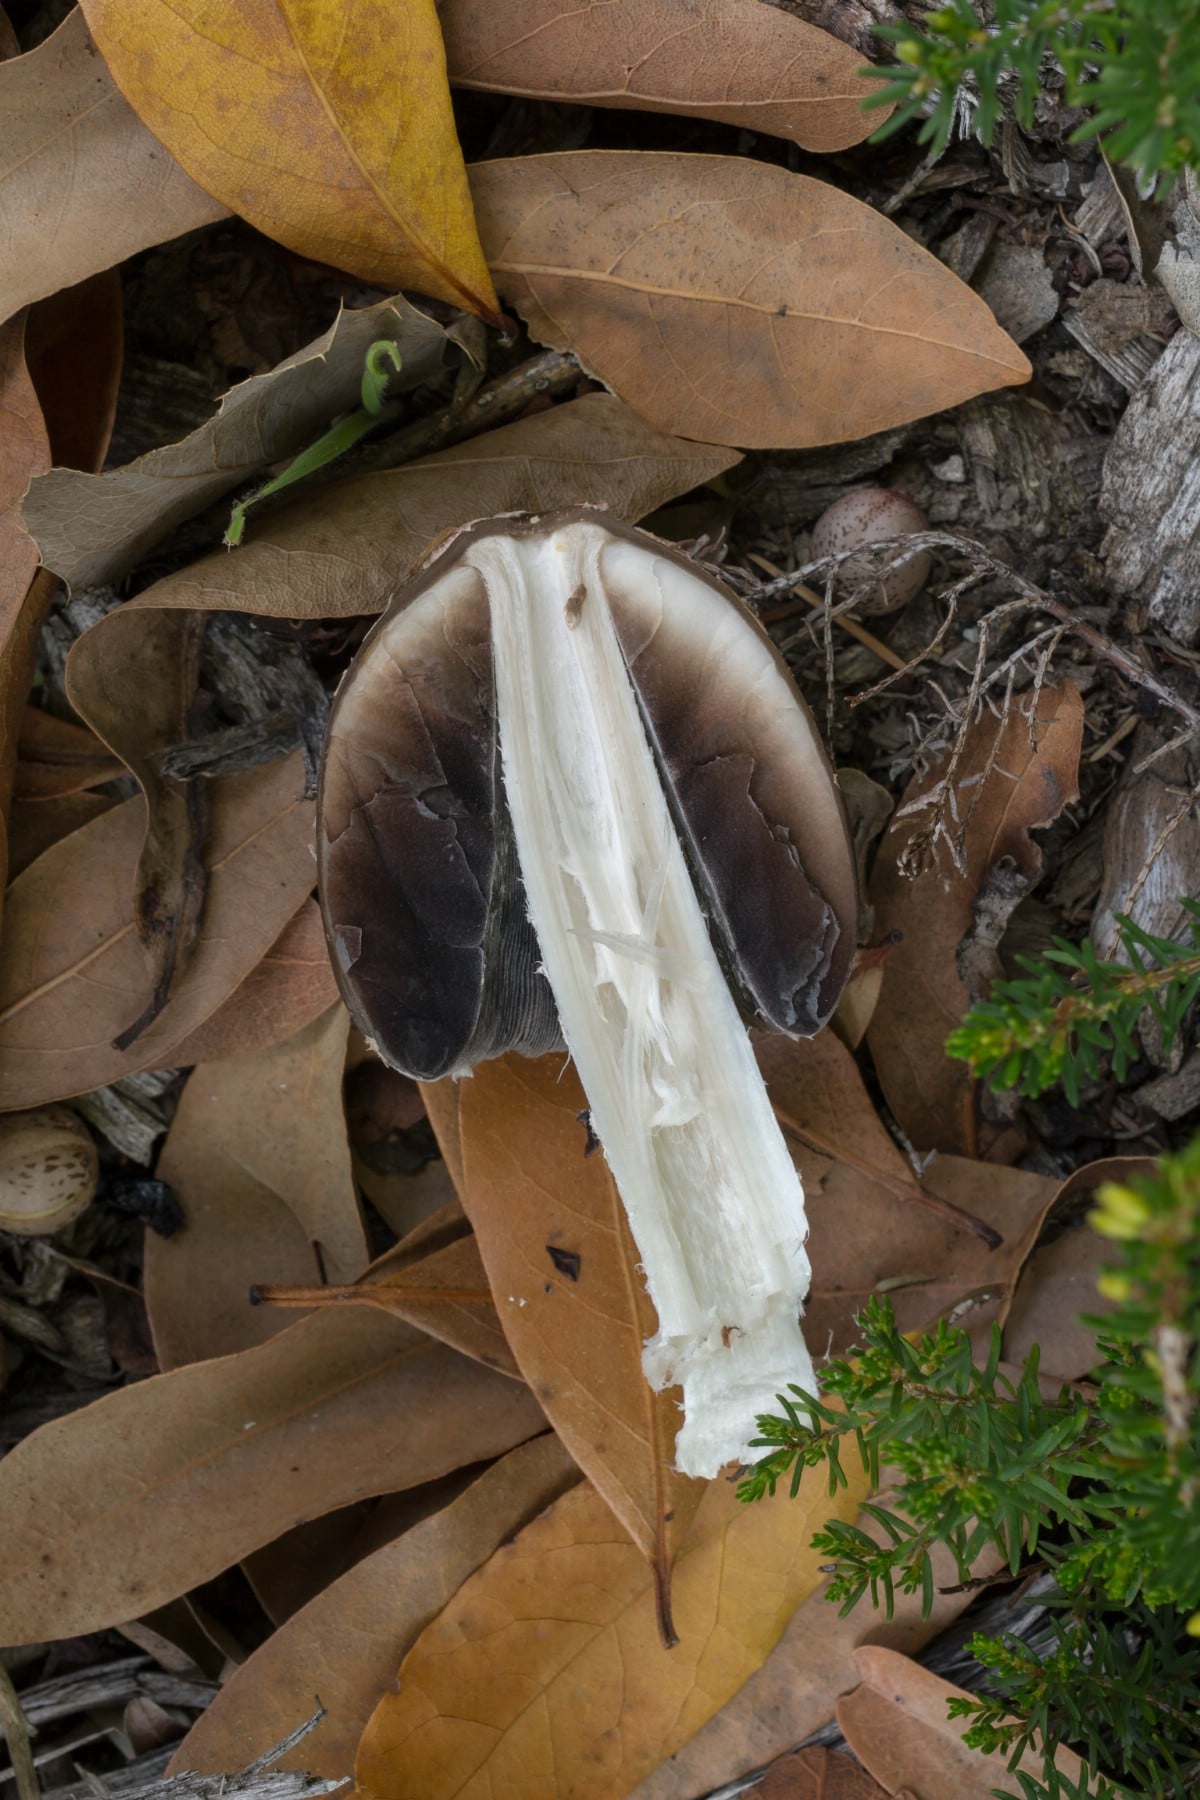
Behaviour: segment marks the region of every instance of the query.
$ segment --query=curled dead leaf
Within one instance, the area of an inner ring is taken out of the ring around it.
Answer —
[[[356,617],[380,611],[436,541],[471,518],[516,511],[545,512],[566,505],[606,505],[620,519],[635,519],[740,461],[738,453],[721,446],[691,444],[656,430],[611,396],[592,394],[390,471],[353,478],[272,510],[256,524],[252,538],[235,554],[220,550],[164,578],[111,615],[89,636],[126,631],[120,655],[133,656],[143,611],[159,608],[226,609],[292,619]]]
[[[136,563],[179,523],[259,475],[268,465],[295,455],[310,444],[335,417],[358,407],[365,351],[378,339],[396,343],[402,365],[388,386],[397,393],[433,380],[456,347],[447,330],[399,296],[375,306],[341,312],[330,329],[270,372],[241,382],[223,397],[213,417],[179,442],[148,452],[127,465],[97,475],[59,466],[33,481],[23,507],[23,524],[39,545],[42,560],[73,588],[109,583]]]

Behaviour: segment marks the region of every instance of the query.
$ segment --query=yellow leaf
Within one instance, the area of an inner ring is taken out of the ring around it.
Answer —
[[[520,1794],[524,1800],[618,1800],[700,1729],[760,1666],[801,1601],[819,1585],[821,1555],[810,1548],[810,1534],[830,1517],[852,1520],[866,1485],[857,1473],[836,1499],[829,1499],[824,1470],[808,1471],[799,1494],[743,1506],[729,1483],[710,1483],[675,1569],[674,1612],[680,1643],[668,1652],[658,1640],[651,1569],[590,1483],[568,1493],[490,1559],[419,1639],[401,1665],[398,1692],[384,1696],[359,1745],[357,1776],[367,1800],[486,1800],[498,1794]]]
[[[288,247],[391,289],[412,287],[499,322],[497,303],[478,240],[451,108],[435,0],[244,0],[239,6],[214,6],[207,0],[83,0],[87,23],[118,87],[146,125],[206,192]]]

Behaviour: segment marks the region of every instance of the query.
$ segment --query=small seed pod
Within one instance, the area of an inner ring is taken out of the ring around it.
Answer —
[[[910,498],[897,490],[866,486],[848,491],[822,514],[812,530],[811,551],[814,560],[929,529],[927,518]],[[849,557],[838,565],[835,577],[838,600],[855,599],[862,614],[881,615],[907,604],[922,590],[931,570],[931,557],[923,550],[889,568],[886,558],[865,554],[860,557]]]
[[[66,1107],[50,1106],[37,1110],[0,1117],[0,1229],[21,1235],[49,1234],[65,1228],[85,1211],[95,1193],[98,1177],[98,1159],[95,1145],[85,1124]]]

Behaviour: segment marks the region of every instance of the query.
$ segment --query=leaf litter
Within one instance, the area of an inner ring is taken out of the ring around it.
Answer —
[[[796,1501],[742,1509],[727,1483],[685,1483],[665,1466],[673,1403],[641,1381],[640,1346],[654,1324],[602,1158],[585,1158],[581,1095],[559,1063],[500,1063],[423,1093],[445,1163],[421,1214],[409,1123],[380,1128],[369,1182],[352,1154],[343,1100],[346,1030],[312,893],[311,809],[300,755],[180,778],[170,758],[206,737],[201,708],[225,614],[259,620],[241,642],[266,665],[270,630],[330,689],[364,626],[444,535],[481,514],[589,503],[669,529],[675,499],[714,527],[697,549],[752,593],[749,562],[798,567],[814,513],[802,446],[827,445],[817,477],[835,491],[881,469],[947,524],[961,517],[1040,581],[1057,499],[1034,484],[1037,408],[1010,393],[1030,364],[941,255],[945,225],[866,148],[831,181],[783,167],[763,136],[728,154],[727,125],[829,152],[862,143],[858,48],[763,6],[568,10],[542,0],[442,0],[441,24],[464,118],[513,94],[553,99],[559,113],[480,112],[469,177],[487,268],[477,248],[442,77],[423,65],[415,119],[447,174],[370,183],[396,146],[385,81],[352,80],[352,54],[375,10],[355,8],[341,61],[326,8],[252,8],[222,44],[198,42],[189,10],[91,0],[49,39],[0,68],[5,312],[51,296],[39,336],[11,321],[0,411],[0,528],[11,532],[9,616],[31,646],[1,694],[16,789],[9,816],[18,865],[0,941],[0,1106],[16,1111],[154,1073],[159,1161],[185,1224],[114,1266],[98,1206],[73,1225],[63,1267],[109,1296],[111,1353],[137,1380],[29,1430],[1,1468],[0,1639],[49,1639],[130,1621],[204,1616],[182,1594],[239,1564],[277,1628],[224,1685],[175,1760],[225,1774],[281,1738],[319,1687],[329,1715],[288,1761],[334,1775],[351,1767],[377,1800],[541,1779],[547,1790],[688,1800],[779,1756],[830,1718],[865,1640],[911,1657],[971,1596],[937,1591],[930,1621],[904,1596],[890,1626],[863,1609],[840,1621],[823,1600],[807,1534],[836,1510],[817,1481]],[[893,674],[853,723],[841,700],[881,670],[836,614],[788,636],[798,599],[776,585],[783,644],[815,700],[826,683],[836,748],[901,805],[873,860],[874,934],[846,1037],[758,1045],[774,1103],[811,1199],[809,1327],[835,1353],[854,1342],[853,1312],[884,1291],[907,1329],[952,1312],[979,1334],[998,1318],[1008,1359],[1042,1339],[1048,1368],[1085,1375],[1092,1339],[1072,1321],[1093,1293],[1096,1246],[1070,1219],[1073,1189],[1045,1122],[995,1112],[941,1053],[945,1032],[1006,961],[1009,938],[1096,787],[1081,746],[1119,730],[1102,635],[1064,658],[1073,686],[1006,641],[1016,696],[976,721],[967,637],[921,601],[891,631]],[[225,399],[186,435],[97,475],[119,369],[117,260],[227,215],[227,206],[364,283],[331,327],[270,366],[229,353]],[[356,405],[365,351],[382,337],[399,345],[403,421],[421,455],[380,442],[251,515],[243,548],[227,555],[214,505],[268,473]],[[40,618],[56,596],[42,561],[80,590],[118,580],[120,597],[27,703]],[[659,150],[556,130],[569,101],[660,113]],[[492,281],[557,362],[506,347],[488,388],[484,332],[447,302],[494,313]],[[198,107],[202,138],[168,104],[179,70],[222,72],[235,126]],[[805,1751],[763,1791],[825,1792],[855,1764]],[[296,216],[316,97],[336,150]],[[36,1252],[0,1250],[27,1297],[53,1293]],[[425,202],[442,195],[447,255],[414,248]],[[1047,514],[1031,532],[997,483],[1018,437],[1020,506]],[[250,43],[274,44],[270,102],[242,68]],[[431,0],[407,19],[417,62],[438,34]],[[252,165],[277,155],[293,168],[264,206]],[[926,1770],[953,1770],[953,1744],[937,1732],[921,1741]],[[157,1354],[135,1344],[138,1263]],[[134,1174],[102,1144],[102,1191]],[[1042,410],[1055,379],[1033,334]],[[0,1382],[18,1394],[26,1370],[0,1355]],[[253,723],[290,748],[287,720]],[[932,639],[940,688],[920,670]]]

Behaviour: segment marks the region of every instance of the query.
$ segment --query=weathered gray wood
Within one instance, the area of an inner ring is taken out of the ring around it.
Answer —
[[[297,1744],[326,1716],[323,1709],[263,1756],[237,1772],[223,1776],[183,1772],[169,1778],[160,1773],[172,1753],[172,1747],[150,1751],[129,1767],[47,1792],[42,1800],[96,1800],[97,1793],[120,1793],[124,1800],[309,1800],[344,1788],[351,1778],[315,1779],[303,1771],[276,1771],[270,1766]]]
[[[1151,372],[1133,395],[1106,457],[1100,507],[1109,528],[1102,546],[1109,586],[1147,607],[1150,618],[1189,646],[1200,639],[1200,341],[1182,329],[1174,336]]]

